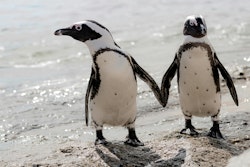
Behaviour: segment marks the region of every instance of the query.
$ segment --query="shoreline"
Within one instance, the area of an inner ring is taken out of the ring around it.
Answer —
[[[250,119],[249,98],[250,84],[248,76],[245,82],[240,79],[236,81],[235,85],[238,92],[240,105],[236,107],[226,87],[222,85],[222,104],[220,118],[220,127],[225,140],[220,140],[211,138],[206,135],[211,127],[212,123],[210,117],[200,118],[195,116],[192,120],[193,124],[197,129],[200,134],[197,138],[178,133],[184,127],[185,123],[179,104],[176,104],[176,97],[172,97],[170,104],[165,108],[143,99],[138,99],[141,101],[138,108],[140,111],[139,117],[136,121],[136,129],[138,137],[146,146],[136,148],[124,145],[125,138],[127,134],[127,130],[122,127],[113,127],[105,126],[104,131],[104,135],[109,143],[107,146],[94,146],[95,135],[95,131],[93,127],[85,127],[84,120],[80,121],[63,124],[59,126],[44,128],[40,127],[26,132],[22,132],[21,137],[9,140],[1,143],[0,152],[0,166],[12,167],[27,166],[37,167],[76,166],[153,166],[190,166],[194,167],[199,166],[226,166],[230,158],[236,156],[241,155],[245,150],[250,149]],[[74,108],[79,109],[79,104]],[[150,100],[154,97],[148,96]]]

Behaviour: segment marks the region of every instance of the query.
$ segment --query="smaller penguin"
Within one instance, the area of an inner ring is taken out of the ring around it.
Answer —
[[[221,103],[220,83],[218,69],[224,78],[229,89],[232,97],[236,105],[238,106],[238,99],[235,87],[229,74],[219,60],[214,50],[207,37],[207,29],[205,21],[202,16],[188,16],[185,22],[183,33],[185,37],[184,42],[179,48],[172,63],[164,75],[162,81],[161,89],[162,95],[166,104],[168,100],[170,85],[171,87],[171,82],[177,71],[177,79],[180,104],[183,113],[185,117],[185,128],[180,132],[184,134],[188,128],[190,131],[190,135],[196,135],[198,134],[191,122],[192,115],[201,117],[210,116],[214,124],[207,135],[216,138],[223,138],[219,126],[219,118],[218,116],[220,111]]]
[[[108,124],[114,126],[125,126],[128,130],[128,135],[125,144],[133,146],[142,146],[144,145],[138,138],[135,131],[136,109],[136,104],[137,86],[136,75],[146,82],[152,90],[158,101],[163,105],[160,88],[158,86],[151,76],[143,69],[139,66],[135,59],[120,48],[115,42],[109,30],[105,27],[95,21],[89,20],[78,22],[73,25],[73,26],[55,31],[55,35],[67,35],[86,44],[92,56],[93,61],[90,79],[88,85],[85,98],[85,118],[87,126],[88,124],[88,111],[91,111],[92,120],[96,129],[96,139],[95,144],[108,144],[102,133],[103,125]]]

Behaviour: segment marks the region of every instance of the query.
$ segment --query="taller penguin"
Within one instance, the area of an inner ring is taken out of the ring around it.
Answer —
[[[190,135],[196,135],[198,134],[191,122],[192,115],[201,117],[210,116],[213,122],[213,125],[208,135],[215,138],[223,138],[219,128],[219,120],[218,116],[221,106],[221,102],[220,83],[218,69],[224,78],[236,105],[238,105],[238,100],[236,91],[232,79],[224,67],[219,60],[214,50],[207,37],[207,29],[204,18],[201,16],[188,16],[185,22],[183,33],[185,37],[184,42],[179,48],[172,63],[163,77],[162,82],[161,89],[165,104],[167,103],[169,94],[169,89],[171,85],[171,81],[176,73],[177,71],[177,77],[179,96],[181,108],[185,118],[185,128],[180,132],[183,133],[188,129],[190,130]]]
[[[140,146],[144,145],[137,137],[135,130],[136,110],[137,112],[136,106],[137,86],[136,75],[138,75],[141,79],[147,83],[160,103],[163,105],[159,87],[150,75],[138,65],[136,61],[116,44],[109,30],[95,21],[88,20],[86,21],[78,22],[68,28],[60,29],[55,31],[55,35],[68,35],[75,39],[85,43],[88,47],[93,59],[92,69],[86,93],[85,102],[85,115],[86,123],[88,126],[88,112],[90,109],[91,113],[92,119],[96,129],[96,139],[95,144],[107,144],[106,140],[103,136],[102,130],[105,123],[113,126],[125,126],[128,130],[128,135],[125,144],[133,146]]]

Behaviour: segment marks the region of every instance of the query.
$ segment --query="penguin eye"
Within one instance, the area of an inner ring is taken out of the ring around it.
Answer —
[[[75,29],[79,31],[82,30],[82,25],[75,25]]]
[[[192,26],[194,26],[194,23],[192,22],[188,23]]]

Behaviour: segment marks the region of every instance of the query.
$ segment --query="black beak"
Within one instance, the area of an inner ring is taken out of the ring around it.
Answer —
[[[184,27],[183,34],[186,35],[190,35],[196,38],[200,38],[206,36],[207,33],[206,26],[202,24],[198,26],[192,26],[188,25]]]
[[[73,31],[69,28],[65,28],[63,29],[59,29],[54,32],[54,35],[60,36],[61,35],[70,35],[72,32]]]

